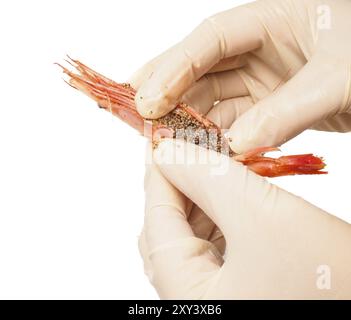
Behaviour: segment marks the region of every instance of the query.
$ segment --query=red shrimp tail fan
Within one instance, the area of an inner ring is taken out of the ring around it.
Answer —
[[[253,171],[263,176],[272,177],[291,175],[321,174],[327,174],[327,171],[322,171],[326,165],[323,159],[312,154],[307,154],[283,156],[276,158],[265,157],[264,154],[270,151],[279,151],[279,148],[259,148],[242,155],[236,156],[236,160],[238,160],[249,167]]]

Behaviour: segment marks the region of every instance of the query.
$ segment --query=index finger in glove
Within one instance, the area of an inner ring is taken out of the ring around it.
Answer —
[[[231,57],[256,49],[261,45],[265,32],[255,15],[249,8],[242,6],[218,14],[207,19],[201,24],[188,36],[171,50],[167,54],[158,65],[149,79],[142,84],[137,93],[136,98],[137,109],[143,117],[151,119],[161,117],[173,109],[176,102],[192,84],[222,60]]]

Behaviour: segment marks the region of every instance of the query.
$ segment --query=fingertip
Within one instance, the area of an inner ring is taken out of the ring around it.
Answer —
[[[246,145],[240,141],[234,141],[229,143],[231,150],[233,150],[235,154],[241,154],[246,152],[251,149],[249,148],[244,146]]]
[[[143,74],[145,73],[144,68],[146,67],[142,67],[136,71],[128,78],[127,83],[131,85],[131,87],[135,89],[136,90],[138,90],[142,84],[142,83],[144,80],[145,75]]]
[[[235,128],[232,125],[232,127],[228,133],[226,135],[230,148],[236,153],[240,154],[245,152],[249,150],[250,149],[245,142],[246,142],[246,140],[242,135],[240,131],[240,127],[239,129]]]
[[[241,154],[258,147],[266,146],[270,146],[272,144],[266,144],[270,139],[271,141],[274,134],[270,128],[269,132],[266,128],[267,126],[267,119],[264,115],[259,115],[251,110],[249,110],[233,123],[227,135],[228,140],[231,148],[235,153]]]
[[[165,115],[173,109],[174,107],[163,94],[161,91],[155,92],[150,92],[147,87],[143,86],[137,91],[135,98],[135,102],[137,110],[141,116],[147,119],[156,119],[161,117]]]

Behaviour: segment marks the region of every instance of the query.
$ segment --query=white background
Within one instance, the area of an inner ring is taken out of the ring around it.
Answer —
[[[60,71],[52,62],[61,62],[68,53],[118,81],[124,81],[141,65],[181,39],[206,17],[245,1],[224,0],[220,1],[139,1],[135,0],[121,1],[3,1],[0,5],[0,193],[0,298],[103,298],[112,299],[135,298],[158,298],[143,273],[142,262],[137,249],[137,241],[143,222],[143,178],[145,141],[131,129],[95,105],[92,101],[66,86],[62,80]],[[311,152],[324,156],[328,164],[329,175],[280,178],[272,181],[288,190],[302,196],[316,205],[351,222],[350,183],[351,179],[350,150],[351,135],[313,132],[306,132],[284,146],[284,154]]]

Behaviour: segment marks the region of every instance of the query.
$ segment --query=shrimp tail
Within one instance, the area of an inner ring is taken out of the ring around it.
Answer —
[[[323,160],[323,158],[315,156],[312,154],[307,154],[283,156],[277,158],[265,157],[264,154],[271,151],[279,151],[279,148],[258,148],[241,155],[235,156],[235,160],[239,161],[250,168],[254,172],[262,176],[271,177],[276,177],[289,175],[316,174],[326,174],[326,171],[322,171],[326,166]]]

